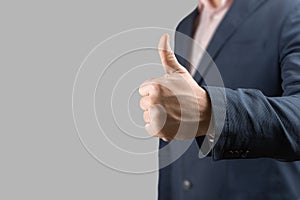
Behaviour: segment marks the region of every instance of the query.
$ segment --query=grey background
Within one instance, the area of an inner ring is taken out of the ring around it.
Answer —
[[[94,46],[108,37],[121,31],[133,28],[151,26],[174,29],[178,22],[196,6],[196,0],[190,1],[153,0],[149,1],[132,0],[126,1],[65,1],[61,0],[45,1],[0,1],[0,90],[1,94],[0,99],[0,131],[1,135],[0,144],[0,199],[74,199],[155,199],[157,195],[157,173],[138,175],[126,174],[114,171],[99,164],[82,147],[76,134],[72,117],[71,102],[72,86],[78,67],[84,58]]]

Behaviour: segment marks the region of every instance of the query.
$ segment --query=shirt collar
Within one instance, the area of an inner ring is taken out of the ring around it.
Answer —
[[[224,9],[222,8],[226,7],[227,3],[231,0],[222,0],[221,2],[221,6],[217,8],[213,7],[212,2],[211,4],[210,0],[198,0],[199,3],[198,8],[201,11],[203,8],[204,7],[209,10],[213,12],[219,12],[217,11]]]

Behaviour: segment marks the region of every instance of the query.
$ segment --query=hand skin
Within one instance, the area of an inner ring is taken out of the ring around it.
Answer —
[[[145,128],[148,133],[152,136],[161,138],[165,141],[170,141],[174,139],[182,140],[189,139],[207,134],[211,117],[211,104],[210,99],[206,91],[197,84],[187,70],[179,64],[174,54],[171,50],[169,43],[169,36],[166,34],[161,37],[159,44],[159,53],[165,72],[165,76],[145,81],[139,88],[139,92],[142,97],[140,101],[140,106],[144,111],[143,118],[146,123]]]
[[[210,4],[215,8],[218,8],[223,4],[224,0],[209,0]]]

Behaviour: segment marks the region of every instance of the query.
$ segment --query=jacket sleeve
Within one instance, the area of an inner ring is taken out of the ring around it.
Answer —
[[[222,98],[220,90],[225,90],[226,102],[226,112],[225,123],[222,128],[220,136],[211,152],[211,156],[216,160],[238,158],[257,158],[264,157],[277,159],[283,161],[289,161],[300,160],[300,10],[298,5],[286,18],[281,33],[279,51],[283,94],[279,97],[267,97],[261,91],[254,89],[238,89],[234,90],[226,88],[210,87],[206,87],[211,98]],[[213,115],[218,116],[218,104],[212,104]],[[197,142],[201,143],[203,138],[197,138]],[[215,120],[214,123],[217,127],[219,122]]]

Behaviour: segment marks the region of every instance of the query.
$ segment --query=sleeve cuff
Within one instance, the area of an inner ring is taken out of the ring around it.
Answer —
[[[203,158],[203,157],[211,155],[214,160],[218,160],[222,159],[224,154],[223,150],[225,145],[228,131],[228,123],[226,115],[226,106],[227,104],[226,99],[225,88],[206,86],[202,87],[207,91],[211,101],[212,109],[212,117],[209,129],[210,129],[209,133],[205,136],[195,138],[199,147],[199,158]]]

